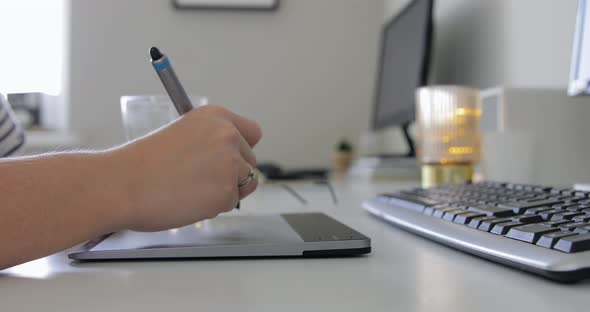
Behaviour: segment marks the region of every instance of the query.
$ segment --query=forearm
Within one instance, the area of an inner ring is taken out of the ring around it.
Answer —
[[[106,233],[127,229],[139,231],[158,231],[185,226],[195,222],[214,217],[233,208],[239,199],[249,195],[256,189],[256,181],[240,188],[238,184],[246,178],[256,164],[252,148],[260,140],[261,130],[257,123],[218,106],[206,106],[194,109],[169,125],[143,138],[109,151],[94,153],[68,153],[0,161],[0,270],[24,262],[57,252]]]
[[[60,251],[97,236],[124,228],[126,197],[122,185],[124,185],[124,168],[113,168],[119,164],[115,161],[106,161],[111,156],[107,153],[67,153],[11,160],[0,160],[0,269]]]

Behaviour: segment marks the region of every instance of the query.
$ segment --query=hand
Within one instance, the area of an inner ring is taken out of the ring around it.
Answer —
[[[129,203],[124,214],[126,228],[138,231],[156,231],[183,226],[202,220],[212,218],[223,212],[231,211],[240,199],[252,193],[257,187],[256,179],[245,186],[238,188],[238,183],[247,177],[251,169],[256,167],[256,159],[252,149],[261,138],[261,130],[256,122],[233,113],[219,106],[205,106],[197,108],[181,117],[175,122],[147,136],[132,142],[111,152],[122,171],[120,177]]]

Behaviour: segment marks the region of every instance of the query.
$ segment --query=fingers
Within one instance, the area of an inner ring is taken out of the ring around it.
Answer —
[[[231,197],[235,199],[236,194],[240,200],[254,192],[258,185],[258,180],[256,176],[252,177],[249,176],[253,171],[256,166],[256,158],[252,148],[257,144],[261,137],[261,130],[259,125],[254,121],[234,113],[220,106],[208,105],[193,110],[189,114],[195,118],[216,119],[222,122],[219,130],[215,133],[219,135],[218,140],[222,144],[231,149],[231,153],[236,153],[231,155],[232,167],[231,187],[232,191]],[[228,206],[228,209],[232,209],[236,206]],[[234,193],[237,187],[237,194]]]
[[[242,135],[250,147],[254,147],[259,141],[262,135],[261,129],[258,123],[255,121],[232,112],[220,106],[208,105],[198,109],[203,109],[210,110],[233,123],[238,130]]]
[[[242,137],[240,137],[240,144],[239,149],[240,153],[246,162],[250,164],[252,168],[256,168],[256,157],[250,146],[246,140]]]
[[[239,198],[242,199],[255,191],[258,185],[258,178],[254,172],[252,167],[245,159],[241,159],[239,166],[238,180],[236,183],[238,184]],[[253,178],[250,174],[254,173]]]

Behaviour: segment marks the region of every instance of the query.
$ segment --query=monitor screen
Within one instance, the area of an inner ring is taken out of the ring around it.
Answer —
[[[571,75],[568,93],[570,96],[585,95],[590,95],[590,3],[585,0],[579,0],[578,11],[574,41],[574,45],[572,58]]]
[[[372,125],[375,130],[390,126],[399,126],[406,125],[414,120],[415,92],[417,88],[426,84],[427,79],[432,31],[432,12],[433,0],[415,0],[384,27],[381,45],[381,53],[376,84],[375,100]]]

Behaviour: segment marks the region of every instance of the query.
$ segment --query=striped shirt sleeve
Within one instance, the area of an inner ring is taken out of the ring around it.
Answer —
[[[18,124],[6,98],[0,93],[0,157],[5,157],[13,154],[23,147],[25,140],[24,132]]]

